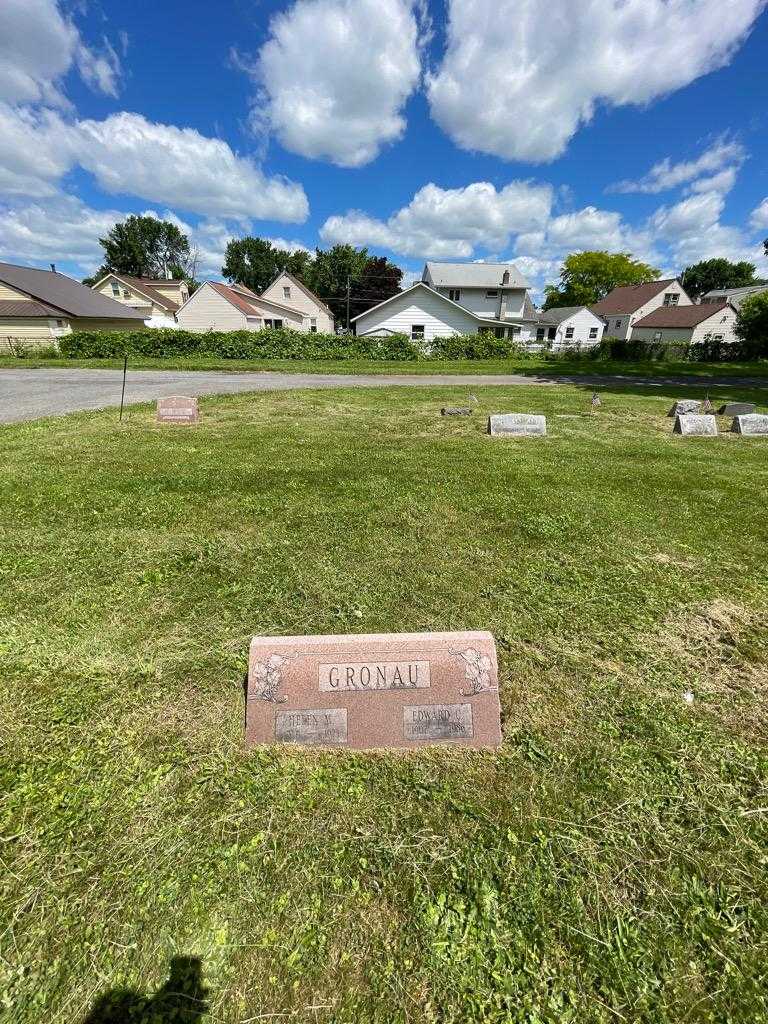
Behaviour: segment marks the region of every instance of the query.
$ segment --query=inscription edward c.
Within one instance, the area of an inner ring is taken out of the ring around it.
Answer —
[[[430,688],[430,663],[426,660],[412,660],[414,661],[378,662],[341,662],[319,665],[318,672],[319,688],[322,692],[393,690],[424,688]]]

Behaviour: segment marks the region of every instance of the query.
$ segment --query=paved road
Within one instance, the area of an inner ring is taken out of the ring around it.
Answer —
[[[702,379],[689,377],[662,378],[612,377],[583,375],[548,377],[510,375],[359,375],[264,372],[236,373],[183,371],[128,370],[126,404],[154,401],[158,397],[177,395],[202,395],[313,388],[415,386],[457,386],[469,388],[491,385],[545,385],[578,383],[590,386],[620,383],[663,387],[671,385],[767,387],[768,381],[745,378]],[[122,371],[89,369],[0,369],[0,424],[81,411],[120,405]]]

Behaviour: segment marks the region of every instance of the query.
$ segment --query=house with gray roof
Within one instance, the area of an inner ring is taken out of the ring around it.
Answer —
[[[753,295],[768,292],[768,284],[764,283],[737,288],[714,289],[701,296],[700,304],[717,304],[728,303],[738,311],[744,300]]]
[[[605,321],[586,306],[573,306],[571,307],[554,307],[538,314],[535,338],[537,345],[541,345],[553,351],[589,348],[596,346],[601,342],[605,328]]]
[[[39,344],[55,344],[58,338],[75,330],[119,330],[143,328],[144,321],[141,313],[96,292],[63,274],[58,273],[53,265],[49,271],[0,262],[0,349],[9,348],[17,341]]]

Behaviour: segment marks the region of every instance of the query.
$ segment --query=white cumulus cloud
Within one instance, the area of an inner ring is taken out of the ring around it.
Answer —
[[[340,166],[357,167],[372,161],[383,146],[400,138],[405,130],[404,103],[420,81],[420,29],[422,5],[414,0],[298,0],[286,12],[278,14],[270,21],[270,37],[249,69],[260,88],[256,98],[252,122],[257,129],[272,131],[286,149],[307,157],[327,160]]]
[[[753,230],[758,231],[768,228],[768,197],[766,197],[752,213],[750,217],[750,226]]]
[[[528,0],[450,0],[446,52],[436,72],[428,77],[428,95],[433,117],[460,147],[516,160],[547,161],[560,156],[579,126],[590,121],[598,105],[646,104],[728,63],[766,4],[761,0],[686,0]]]
[[[548,222],[554,190],[548,185],[515,180],[499,190],[487,182],[475,182],[463,188],[445,189],[431,183],[419,190],[408,204],[383,222],[358,211],[328,218],[319,232],[323,240],[330,243],[345,242],[357,245],[377,245],[405,255],[470,258],[477,246],[487,249],[499,249],[507,245],[512,234],[534,230]]]
[[[719,138],[696,159],[674,163],[668,157],[655,164],[644,177],[636,181],[624,180],[611,187],[609,191],[624,193],[644,193],[655,194],[691,183],[693,191],[728,191],[733,184],[736,173],[746,158],[746,151],[740,142]]]
[[[0,5],[0,100],[15,103],[33,103],[42,102],[57,106],[66,106],[67,102],[61,90],[61,80],[73,66],[77,66],[82,78],[93,90],[113,96],[117,95],[121,70],[119,58],[106,38],[99,50],[87,46],[73,22],[65,16],[56,0],[1,0]]]

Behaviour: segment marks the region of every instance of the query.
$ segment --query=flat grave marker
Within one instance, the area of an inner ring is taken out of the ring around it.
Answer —
[[[443,407],[441,410],[441,416],[471,416],[473,411],[471,408],[465,407]]]
[[[501,743],[500,712],[496,650],[492,635],[484,631],[457,632],[269,637],[253,637],[250,649],[246,710],[246,747],[286,743],[305,746],[356,749],[417,748],[433,743],[451,743],[474,748],[497,748]]]
[[[488,420],[487,433],[495,437],[515,437],[546,436],[547,432],[545,415],[537,415],[514,413],[491,415]]]
[[[753,403],[733,402],[724,404],[718,411],[718,415],[729,416],[733,416],[750,415],[756,413],[756,405]]]
[[[718,436],[717,422],[715,416],[711,414],[703,415],[687,414],[676,416],[673,429],[673,433],[685,436]]]
[[[198,401],[196,397],[173,396],[157,399],[157,422],[166,424],[183,425],[197,425],[200,420]]]
[[[732,432],[748,437],[768,436],[768,415],[762,414],[750,414],[746,415],[738,415],[734,418],[733,423],[731,428]]]
[[[666,415],[670,418],[680,415],[697,414],[701,412],[702,402],[697,400],[688,399],[684,400],[679,400],[675,401],[672,407]]]

